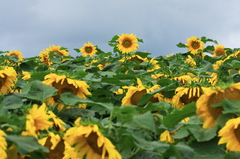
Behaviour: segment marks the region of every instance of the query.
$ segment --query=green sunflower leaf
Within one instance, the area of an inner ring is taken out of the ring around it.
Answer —
[[[40,152],[45,153],[49,152],[48,148],[45,147],[40,145],[37,140],[37,139],[32,136],[21,136],[11,135],[7,135],[6,138],[7,140],[12,142],[17,146],[18,150],[18,152],[22,155],[27,154],[29,152],[36,151]]]
[[[178,109],[173,110],[170,114],[166,116],[166,117],[163,121],[164,126],[168,128],[172,128],[178,124],[181,120],[187,117],[189,117],[196,114],[196,109],[195,102],[188,104],[184,106],[184,108],[180,110]]]
[[[45,99],[49,97],[53,96],[57,94],[57,89],[51,86],[41,83],[41,81],[40,81],[34,80],[36,81],[33,81],[25,85],[22,91],[23,94],[25,94],[25,97],[33,100],[37,100],[43,102],[44,102]]]
[[[188,47],[184,44],[180,42],[181,43],[179,43],[175,46],[178,46],[180,48],[186,48]]]
[[[203,128],[199,125],[193,125],[187,129],[191,132],[198,142],[208,141],[212,139],[216,136],[217,136],[217,132],[218,128],[217,126],[210,128],[207,129]]]
[[[106,108],[106,109],[111,111],[113,109],[113,105],[110,103],[104,103],[96,102],[86,99],[81,98],[69,92],[66,92],[60,95],[60,100],[62,100],[64,104],[71,106],[77,106],[79,104],[88,104],[100,106]]]
[[[154,120],[153,116],[149,110],[148,112],[147,112],[143,114],[133,116],[133,122],[137,124],[140,127],[151,131],[155,133],[156,133],[156,129]]]
[[[1,103],[0,105],[3,105],[5,108],[10,109],[15,109],[20,108],[23,104],[22,99],[19,97],[14,95],[10,95],[10,96],[5,97]]]

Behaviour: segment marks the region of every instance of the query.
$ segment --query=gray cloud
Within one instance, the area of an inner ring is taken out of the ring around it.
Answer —
[[[0,18],[2,22],[0,26],[0,50],[18,50],[22,51],[25,57],[37,56],[39,52],[46,48],[51,44],[63,46],[68,48],[72,57],[78,54],[72,49],[81,47],[89,41],[98,46],[105,51],[112,51],[112,49],[107,43],[115,34],[119,35],[123,33],[134,33],[140,38],[144,40],[144,43],[140,43],[140,51],[147,51],[152,53],[152,56],[166,55],[171,53],[186,52],[186,49],[177,48],[176,44],[180,42],[185,43],[187,38],[194,36],[205,36],[216,40],[227,47],[238,47],[238,41],[240,33],[239,30],[240,21],[236,18],[239,12],[237,8],[240,4],[238,0],[232,0],[231,3],[227,1],[209,1],[205,0],[201,1],[184,0],[184,1],[175,0],[171,1],[155,0],[148,1],[146,0],[139,1],[135,0],[129,1],[130,0],[112,1],[108,0],[96,1],[85,1],[81,0],[77,1],[53,0],[49,1],[45,0],[41,0],[35,1],[27,0],[23,2],[10,0],[1,2],[0,11]]]

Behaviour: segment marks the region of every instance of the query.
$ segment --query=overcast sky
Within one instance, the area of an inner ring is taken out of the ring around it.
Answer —
[[[163,55],[168,55],[172,53],[186,52],[186,48],[179,48],[175,45],[180,42],[186,43],[186,39],[192,36],[200,37],[204,36],[218,41],[218,43],[230,48],[240,48],[240,12],[239,8],[240,4],[240,0],[233,0],[229,1],[225,0],[138,0],[49,0],[26,0],[22,1],[16,0],[0,0],[1,3],[0,8],[0,51],[11,51],[18,50],[22,52],[24,57],[30,57],[37,56],[43,49],[47,48],[52,44],[68,48],[71,56],[75,56],[79,55],[72,49],[82,47],[84,43],[91,42],[96,45],[105,52],[112,51],[112,49],[107,42],[115,35],[120,35],[123,33],[131,33],[136,34],[138,38],[143,39],[145,43],[140,43],[139,51],[146,51],[152,53],[152,57]]]

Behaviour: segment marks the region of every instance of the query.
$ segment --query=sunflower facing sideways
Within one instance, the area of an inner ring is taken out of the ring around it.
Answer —
[[[17,57],[17,61],[22,61],[23,59],[22,52],[21,52],[18,50],[14,51],[12,51],[6,52],[8,53],[5,55],[9,56],[13,56]],[[10,63],[11,63],[11,61],[7,59],[6,58],[5,62]]]
[[[196,37],[194,36],[192,37],[191,37],[187,39],[187,43],[185,44],[188,48],[188,51],[192,54],[197,54],[199,53],[198,50],[202,50],[204,49],[204,45],[203,41],[202,41]]]
[[[124,54],[129,54],[127,53],[133,52],[137,50],[139,46],[137,42],[138,42],[138,40],[135,34],[122,34],[120,37],[119,35],[117,47],[119,51],[120,51]]]
[[[96,47],[91,43],[89,41],[87,44],[86,42],[82,48],[80,48],[80,52],[83,54],[81,55],[85,57],[90,56],[90,57],[94,56],[97,51]]]
[[[196,111],[197,115],[200,115],[200,118],[204,120],[203,128],[210,128],[214,126],[215,126],[217,118],[222,114],[223,108],[221,107],[216,107],[210,106],[217,103],[219,103],[225,98],[229,100],[240,100],[239,98],[240,94],[240,83],[236,83],[224,89],[222,89],[219,87],[215,86],[215,90],[209,90],[204,94],[197,100],[196,105],[197,110]]]
[[[240,117],[237,118],[231,119],[230,119],[226,122],[225,126],[218,132],[218,136],[221,137],[218,143],[218,144],[222,144],[226,143],[226,146],[227,150],[232,151],[240,151],[240,135],[239,137],[240,131]]]
[[[60,46],[51,45],[51,46],[43,51],[41,51],[39,55],[40,59],[40,61],[41,61],[46,65],[51,65],[54,63],[50,61],[50,55],[51,53],[55,53],[59,56],[68,56],[69,52],[64,48]],[[66,61],[68,59],[63,59],[62,62]]]
[[[145,87],[142,82],[139,78],[137,78],[137,82],[138,86],[125,86],[124,89],[127,89],[127,92],[125,96],[122,100],[122,106],[131,105],[138,105],[140,107],[142,107],[142,105],[140,105],[137,104],[140,99],[144,94],[152,92],[155,90],[160,88],[160,86],[158,85],[154,85],[153,87],[149,88]],[[153,97],[148,101],[153,103],[158,102],[162,100],[162,95],[158,93],[154,95],[153,96]]]
[[[28,113],[26,117],[27,121],[26,122],[26,130],[22,132],[22,135],[26,135],[35,136],[33,137],[38,138],[39,132],[41,130],[47,130],[53,126],[53,122],[49,121],[50,117],[51,119],[50,115],[47,114],[47,107],[45,103],[44,103],[40,106],[34,104],[31,109],[28,110]]]
[[[64,75],[50,74],[49,74],[44,77],[45,81],[42,82],[42,83],[55,87],[57,90],[58,88],[57,95],[50,97],[46,99],[46,103],[49,105],[54,106],[58,104],[58,108],[60,111],[63,107],[63,105],[62,103],[58,103],[58,101],[60,98],[60,96],[62,93],[69,92],[81,98],[86,99],[86,95],[90,95],[92,94],[88,91],[89,85],[84,81],[77,80],[69,78]],[[83,104],[79,104],[78,107],[84,107],[85,109],[85,105]]]
[[[0,69],[0,95],[9,93],[12,89],[12,88],[14,85],[14,84],[17,80],[17,74],[15,70],[14,71],[13,67],[3,67],[1,68]]]
[[[96,125],[91,125],[85,126],[81,124],[80,123],[81,118],[77,118],[75,122],[75,126],[67,130],[64,136],[64,140],[73,147],[79,158],[84,158],[82,157],[86,156],[86,159],[120,159],[122,158],[118,151],[115,148],[115,147],[108,138],[105,137],[100,131],[98,126]]]
[[[176,94],[173,96],[172,101],[173,106],[179,109],[182,109],[185,105],[190,103],[192,102],[196,102],[201,95],[205,92],[207,92],[208,88],[204,87],[179,87],[175,90]]]

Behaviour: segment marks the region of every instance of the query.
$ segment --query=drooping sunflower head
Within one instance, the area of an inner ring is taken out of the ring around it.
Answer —
[[[217,57],[222,55],[225,56],[226,54],[226,50],[224,50],[224,46],[220,44],[221,45],[216,45],[214,49],[214,55],[213,53],[212,57]]]
[[[211,105],[218,103],[220,103],[224,98],[224,91],[219,88],[217,89],[219,90],[210,90],[208,91],[204,94],[197,100],[196,104],[197,112],[196,110],[197,115],[202,115],[200,116],[203,121],[204,121],[203,128],[209,128],[213,127],[216,123],[218,116],[222,114],[223,108],[221,107],[214,107]]]
[[[39,140],[38,139],[38,143],[39,143],[43,146],[48,148],[49,150],[49,152],[45,154],[45,157],[50,158],[48,159],[55,158],[59,158],[59,159],[64,157],[65,148],[65,144],[63,139],[57,134],[55,134],[51,132],[50,133],[49,131],[48,136],[47,136]]]
[[[198,50],[202,50],[204,49],[204,45],[203,41],[202,41],[196,37],[194,36],[192,37],[191,37],[187,39],[187,43],[185,44],[188,48],[188,51],[192,54],[197,54],[199,53]]]
[[[80,48],[80,52],[82,53],[82,56],[87,57],[85,56],[90,56],[90,57],[94,56],[97,51],[97,49],[92,43],[88,42],[87,44],[86,42],[82,48]]]
[[[40,58],[40,62],[41,60],[44,64],[48,65],[52,65],[53,63],[52,61],[51,63],[50,56],[68,56],[69,53],[67,49],[60,46],[51,45],[50,47],[40,52],[39,56]],[[68,59],[62,59],[62,62],[66,61]]]
[[[122,158],[118,151],[115,148],[115,147],[108,138],[105,137],[100,131],[98,126],[97,125],[93,125],[85,126],[78,123],[73,127],[67,130],[64,136],[64,140],[73,147],[79,158],[84,158],[82,157],[86,155],[87,158],[93,158],[91,159],[98,158],[120,159]],[[78,119],[75,121],[79,121],[79,117]]]
[[[119,35],[117,47],[119,51],[120,51],[124,54],[129,54],[127,53],[133,52],[137,50],[139,46],[137,42],[138,42],[138,40],[135,34],[122,34],[120,37]]]
[[[12,88],[14,85],[14,84],[17,80],[17,74],[15,70],[14,71],[13,67],[4,67],[0,69],[0,94],[5,94],[9,93],[12,89]]]
[[[226,122],[225,126],[218,132],[218,136],[221,137],[218,143],[219,144],[225,144],[226,142],[226,146],[227,150],[232,151],[240,151],[240,121],[240,117],[237,118],[231,119],[230,119]]]
[[[153,92],[155,90],[160,88],[159,84],[149,88],[144,86],[139,78],[137,78],[137,82],[138,86],[130,86],[125,88],[128,88],[127,92],[125,96],[122,100],[122,106],[131,105],[136,105],[141,107],[144,105],[138,105],[138,102],[142,96],[143,95],[147,93]],[[156,94],[148,101],[153,103],[158,102],[162,99],[162,95],[158,93]]]
[[[132,62],[137,61],[140,63],[144,62],[148,62],[148,59],[146,58],[142,58],[141,56],[137,55],[132,55],[126,58],[125,57],[119,60],[119,61],[123,63],[125,60],[132,61]],[[139,70],[139,67],[136,66],[132,68],[135,70]]]
[[[200,96],[204,93],[205,88],[203,87],[178,87],[176,90],[176,94],[173,96],[172,101],[173,106],[179,109],[182,109],[185,105],[190,103],[192,102],[196,102]]]
[[[63,105],[64,104],[58,103],[58,101],[60,99],[60,95],[66,92],[69,92],[81,98],[86,99],[86,95],[90,95],[92,94],[88,91],[89,85],[84,81],[77,80],[69,78],[64,75],[50,74],[49,74],[45,76],[45,81],[41,82],[43,83],[54,87],[58,90],[56,95],[52,97],[47,98],[46,101],[49,105],[56,106],[54,105],[59,104],[58,107],[58,109],[62,109]],[[86,105],[80,104],[79,107],[83,107]]]
[[[17,61],[22,61],[23,59],[22,52],[21,52],[18,50],[14,51],[10,51],[6,53],[8,54],[5,55],[9,56],[13,56],[17,57]],[[11,61],[9,60],[4,60],[6,61],[4,62],[11,63]]]

